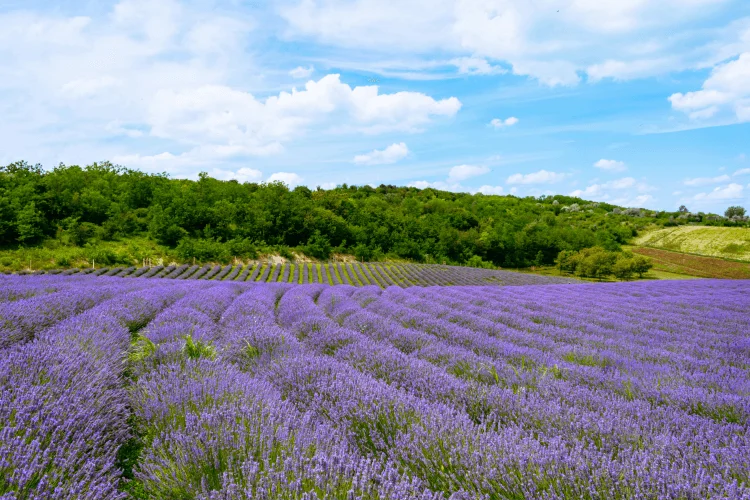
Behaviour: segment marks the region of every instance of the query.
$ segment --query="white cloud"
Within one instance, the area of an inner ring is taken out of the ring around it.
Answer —
[[[353,161],[358,164],[371,165],[392,164],[406,157],[409,153],[407,145],[403,142],[399,143],[395,143],[382,150],[374,150],[369,153],[355,156]]]
[[[653,195],[644,194],[631,197],[623,197],[606,200],[609,203],[616,205],[627,207],[644,207],[648,205],[653,199]]]
[[[689,113],[688,115],[691,120],[702,120],[710,118],[714,116],[719,110],[719,106],[710,106],[710,107]]]
[[[462,57],[453,59],[449,62],[457,67],[460,74],[479,75],[485,75],[502,74],[507,73],[507,70],[499,66],[492,66],[485,58],[477,57]]]
[[[573,197],[594,199],[622,206],[645,206],[645,204],[654,198],[646,193],[656,190],[656,188],[644,182],[640,182],[631,177],[625,177],[619,179],[603,183],[595,183],[588,186],[584,189],[575,190],[569,194]]]
[[[745,168],[737,170],[733,174],[733,176],[736,176],[750,174],[750,168]]]
[[[431,183],[427,181],[413,181],[415,182],[407,183],[409,184],[407,186],[411,187],[415,187],[419,189],[425,189],[431,187]]]
[[[568,174],[552,172],[544,170],[541,170],[536,172],[527,174],[521,174],[519,173],[509,176],[506,181],[509,184],[544,184],[560,182],[568,176]]]
[[[515,124],[519,121],[516,117],[510,117],[504,120],[497,118],[492,119],[490,123],[493,127],[497,128],[501,128],[507,126],[511,126]]]
[[[79,99],[88,98],[122,84],[119,80],[111,76],[102,76],[94,78],[77,79],[67,82],[61,87],[60,92],[64,97],[71,99]]]
[[[168,140],[172,143],[161,147],[172,157],[153,155],[138,149],[138,142],[128,141],[129,150],[105,145],[133,164],[169,166],[175,169],[211,162],[207,154],[213,153],[214,166],[232,156],[267,156],[281,153],[288,144],[317,130],[373,134],[395,131],[420,132],[436,118],[454,116],[462,106],[457,98],[434,99],[424,93],[407,91],[382,93],[374,86],[351,87],[341,82],[338,75],[328,75],[306,83],[305,88],[261,98],[246,89],[274,87],[246,50],[248,39],[254,35],[256,22],[247,16],[232,15],[232,6],[215,13],[202,9],[204,3],[183,3],[175,1],[120,0],[107,15],[96,19],[32,13],[0,13],[0,107],[9,123],[23,116],[24,127],[7,134],[8,125],[0,125],[0,137],[5,137],[12,148],[3,147],[11,156],[20,155],[32,148],[46,151],[45,163],[70,160],[60,157],[60,144],[80,150],[115,136],[150,139],[148,148],[153,152],[154,138]],[[315,69],[311,67],[292,70],[296,76]],[[242,90],[229,82],[242,82]]]
[[[709,118],[722,111],[734,114],[739,122],[750,121],[750,52],[744,52],[736,59],[717,66],[712,70],[711,75],[702,85],[702,90],[685,93],[675,93],[668,98],[673,108],[688,113],[691,119],[699,120]]]
[[[655,59],[634,60],[636,61],[609,60],[589,66],[586,70],[590,82],[596,82],[605,78],[611,78],[618,81],[646,77],[661,73],[675,65],[673,59],[669,58],[653,58]]]
[[[136,129],[123,126],[122,122],[118,121],[113,121],[105,124],[104,130],[110,132],[114,135],[120,136],[123,135],[133,138],[141,137],[144,135],[143,131]]]
[[[246,146],[250,155],[267,155],[280,152],[283,143],[288,142],[314,125],[319,126],[330,125],[334,116],[353,131],[374,134],[390,131],[417,132],[435,116],[454,116],[462,105],[455,97],[437,101],[424,94],[416,92],[400,92],[392,94],[378,94],[377,86],[352,87],[339,81],[339,74],[330,74],[317,81],[309,80],[302,91],[282,92],[261,102],[251,94],[224,86],[207,86],[181,91],[164,90],[158,93],[151,107],[149,119],[152,125],[152,135],[189,143],[202,143],[237,144]]]
[[[715,189],[710,192],[697,193],[692,199],[696,201],[715,201],[722,200],[739,199],[743,197],[743,186],[736,183],[731,183],[726,186],[713,188]]]
[[[480,188],[471,188],[463,186],[459,183],[453,182],[438,181],[432,182],[422,180],[408,183],[407,186],[422,189],[431,188],[444,191],[448,191],[458,193],[469,193],[473,194],[480,193],[487,195],[499,195],[503,193],[503,186],[482,185]]]
[[[165,171],[180,178],[193,177],[197,168],[210,168],[215,170],[221,175],[233,171],[220,169],[215,167],[216,161],[229,160],[235,157],[247,156],[248,152],[243,146],[207,145],[197,147],[176,155],[168,152],[152,155],[130,154],[112,156],[112,162],[121,165],[131,168],[138,168],[150,172],[160,172]],[[235,172],[240,176],[250,176],[252,169],[242,168]],[[230,179],[225,176],[221,179]],[[238,176],[234,178],[240,180]]]
[[[476,191],[485,195],[501,195],[504,191],[502,186],[483,185]]]
[[[647,77],[686,69],[705,68],[736,55],[744,45],[741,23],[737,22],[707,35],[705,31],[684,29],[695,21],[708,18],[730,0],[628,0],[610,1],[588,0],[360,0],[302,0],[279,10],[287,25],[286,36],[293,39],[310,40],[363,53],[422,54],[437,52],[462,54],[461,60],[468,61],[458,69],[465,74],[486,74],[491,71],[493,61],[502,61],[511,66],[514,74],[530,76],[549,86],[577,84],[585,72],[592,81],[609,77],[619,79]]]
[[[269,183],[277,181],[281,181],[282,182],[290,187],[294,187],[301,184],[304,179],[295,173],[283,172],[278,172],[271,175],[267,180]]]
[[[314,67],[311,65],[310,67],[306,68],[299,66],[290,71],[289,74],[294,78],[298,78],[298,79],[310,77],[314,71]]]
[[[452,167],[449,172],[448,183],[452,183],[461,181],[491,172],[489,168],[485,166],[467,165],[464,164]]]
[[[241,183],[250,182],[257,182],[261,181],[263,176],[261,171],[250,168],[241,168],[235,171],[219,169],[213,169],[207,172],[212,177],[224,180],[236,180]]]
[[[600,159],[593,165],[596,167],[603,170],[617,172],[626,170],[627,168],[624,162],[620,161],[604,159]]]
[[[686,179],[684,182],[685,185],[690,186],[699,186],[711,184],[716,184],[728,181],[730,180],[730,176],[726,175],[723,175],[710,178],[707,177]]]

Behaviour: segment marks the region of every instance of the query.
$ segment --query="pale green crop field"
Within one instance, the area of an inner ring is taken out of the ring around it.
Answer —
[[[643,234],[635,239],[634,243],[638,245],[694,254],[739,260],[750,261],[750,228],[697,226],[681,226],[679,227],[667,228]]]

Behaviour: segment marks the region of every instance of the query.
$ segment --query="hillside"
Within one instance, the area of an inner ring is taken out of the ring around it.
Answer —
[[[196,264],[222,264],[276,254],[292,259],[295,252],[325,262],[335,254],[353,255],[359,261],[400,261],[481,267],[519,268],[552,265],[562,250],[578,250],[596,245],[615,252],[646,227],[675,224],[680,214],[629,209],[560,195],[535,197],[493,196],[384,185],[376,187],[343,185],[327,190],[298,186],[292,189],[281,183],[244,183],[216,180],[202,172],[197,181],[170,178],[164,174],[149,174],[106,163],[78,166],[59,166],[48,172],[39,165],[17,162],[0,168],[0,270],[43,269],[82,267],[93,261],[100,266],[137,266],[145,260]]]
[[[698,226],[686,225],[661,229],[643,234],[634,239],[634,244],[641,246],[699,255],[746,261],[750,261],[750,228],[710,226]]]

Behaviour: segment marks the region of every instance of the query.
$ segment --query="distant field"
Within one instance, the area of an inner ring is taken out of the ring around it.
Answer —
[[[408,287],[414,286],[491,285],[521,285],[574,283],[579,281],[568,277],[553,277],[525,274],[515,272],[455,266],[403,263],[339,263],[294,263],[252,262],[248,264],[191,266],[121,267],[36,271],[31,274],[43,275],[79,276],[83,275],[134,278],[154,278],[249,282],[272,282],[298,284],[319,283],[330,285],[377,286],[384,288],[391,286]]]
[[[687,275],[695,277],[710,278],[750,279],[750,263],[737,262],[714,257],[701,256],[645,247],[632,247],[631,251],[651,258],[654,267],[651,272],[656,274],[665,272],[670,274]]]
[[[666,228],[645,234],[635,239],[634,244],[641,246],[657,248],[686,253],[740,260],[750,261],[750,228],[711,227],[707,226],[681,226],[672,228]]]

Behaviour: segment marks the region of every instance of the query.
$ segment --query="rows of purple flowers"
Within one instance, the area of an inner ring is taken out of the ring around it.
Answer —
[[[500,287],[368,287],[203,281],[132,280],[56,276],[0,278],[0,340],[6,339],[0,360],[0,497],[123,497],[126,492],[152,498],[508,498],[750,498],[750,330],[750,281],[706,281]],[[116,451],[135,436],[142,446],[131,479],[122,479]],[[331,265],[325,272],[371,281],[379,269],[365,265],[353,270]],[[280,276],[299,277],[319,271],[305,266]],[[203,273],[230,276],[234,269],[213,267]],[[418,280],[413,270],[403,269],[403,279]],[[14,321],[29,316],[20,329]]]
[[[136,278],[168,278],[225,281],[289,283],[320,283],[332,285],[343,284],[357,286],[375,285],[384,288],[395,285],[403,287],[445,285],[526,285],[560,283],[574,283],[573,279],[558,277],[548,277],[504,271],[440,265],[429,265],[402,263],[391,264],[379,263],[260,263],[234,265],[170,266],[114,268],[67,270],[63,274],[76,276],[87,274]],[[59,269],[46,272],[33,272],[39,274],[60,275]]]

